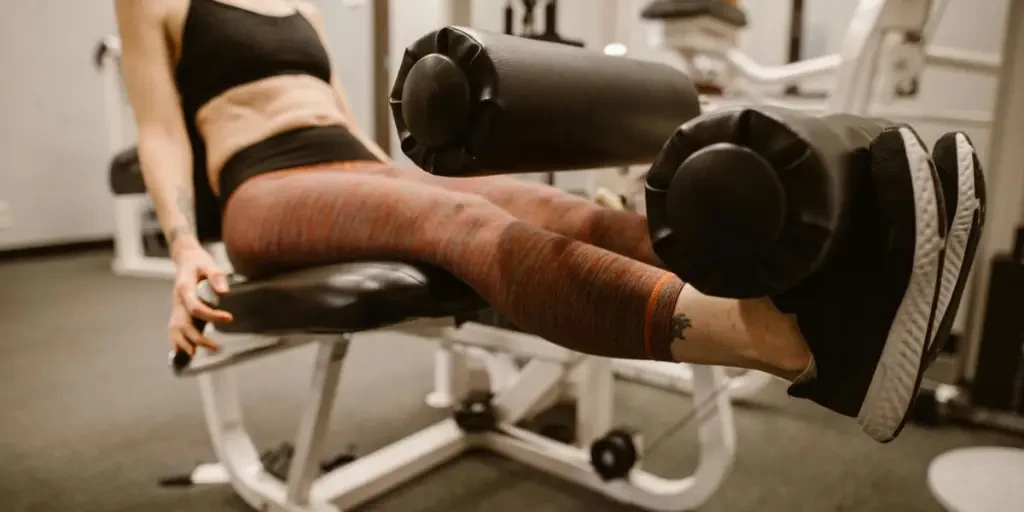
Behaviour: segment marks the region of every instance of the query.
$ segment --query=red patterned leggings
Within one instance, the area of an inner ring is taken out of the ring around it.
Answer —
[[[506,177],[442,178],[414,168],[396,168],[375,162],[351,162],[261,174],[244,182],[231,196],[224,210],[224,242],[237,271],[251,277],[308,266],[372,259],[421,261],[441,267],[462,279],[513,323],[552,342],[580,352],[609,357],[670,359],[670,322],[683,282],[662,268],[652,249],[643,215],[609,210],[555,188]]]

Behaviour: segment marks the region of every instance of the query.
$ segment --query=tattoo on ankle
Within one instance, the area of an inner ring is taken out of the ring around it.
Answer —
[[[692,322],[686,315],[682,314],[673,316],[670,323],[671,333],[674,340],[686,340],[685,331],[692,327]]]

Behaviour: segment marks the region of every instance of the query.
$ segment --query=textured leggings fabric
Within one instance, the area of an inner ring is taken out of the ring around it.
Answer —
[[[372,259],[397,259],[430,263],[457,275],[517,326],[573,350],[606,357],[670,359],[670,322],[683,282],[662,269],[648,242],[646,220],[639,214],[611,211],[550,187],[505,177],[439,178],[418,169],[398,169],[378,163],[348,163],[262,174],[246,181],[231,196],[224,209],[224,242],[237,271],[251,277],[315,265]]]

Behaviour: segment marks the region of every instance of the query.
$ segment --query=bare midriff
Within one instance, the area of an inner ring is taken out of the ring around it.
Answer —
[[[208,173],[215,192],[219,194],[217,187],[219,174],[225,163],[238,151],[250,145],[287,131],[305,127],[345,124],[349,121],[339,108],[331,85],[315,77],[303,75],[287,75],[273,77],[250,83],[231,89],[214,98],[200,109],[196,117],[196,125],[206,145]]]
[[[219,175],[225,163],[239,150],[278,134],[299,128],[332,125],[348,125],[349,120],[342,110],[332,84],[310,75],[279,75],[244,84],[228,90],[213,98],[199,109],[195,121],[206,148],[208,177],[215,193],[219,195]],[[181,39],[189,2],[185,0],[171,5],[167,27],[176,61],[180,55]],[[294,8],[289,2],[249,0],[217,0],[271,16],[285,16],[295,13]]]

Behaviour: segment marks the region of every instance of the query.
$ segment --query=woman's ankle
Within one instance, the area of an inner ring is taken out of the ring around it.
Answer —
[[[800,331],[796,318],[780,312],[768,298],[740,301],[740,311],[747,325],[753,358],[762,366],[760,370],[790,381],[795,380],[806,371],[812,360],[812,355]]]
[[[706,296],[688,286],[678,297],[674,314],[686,319],[687,329],[671,343],[673,356],[677,362],[737,367],[766,372],[788,380],[794,380],[806,370],[811,360],[810,351],[802,337],[795,319],[780,312],[769,299],[739,300]]]

